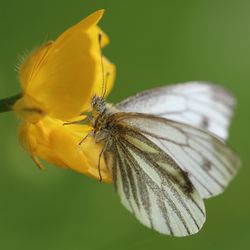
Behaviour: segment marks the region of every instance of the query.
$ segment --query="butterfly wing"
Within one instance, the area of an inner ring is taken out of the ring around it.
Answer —
[[[193,234],[199,231],[205,220],[205,210],[203,201],[198,193],[189,180],[186,175],[172,159],[156,145],[135,130],[121,126],[115,128],[119,130],[119,136],[112,140],[112,144],[104,154],[106,160],[112,174],[115,188],[120,197],[122,203],[142,224],[163,234],[178,236],[184,236]]]
[[[203,82],[189,82],[187,83],[167,86],[153,89],[142,92],[132,97],[130,97],[121,102],[116,105],[116,109],[126,112],[135,112],[146,113],[184,123],[203,129],[207,130],[224,140],[227,139],[229,126],[235,104],[235,100],[229,92],[217,85]]]
[[[208,198],[220,194],[234,177],[235,176],[240,165],[240,161],[236,153],[221,140],[209,133],[183,123],[179,123],[174,121],[156,117],[150,115],[134,113],[117,113],[112,116],[118,121],[122,121],[133,127],[163,150],[167,154],[175,160],[182,169],[182,170],[186,172],[193,185],[198,191],[202,198]]]

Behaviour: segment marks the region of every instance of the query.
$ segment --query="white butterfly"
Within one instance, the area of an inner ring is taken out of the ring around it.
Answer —
[[[107,166],[112,175],[115,188],[120,197],[122,204],[144,225],[161,233],[176,236],[185,236],[193,234],[200,230],[205,220],[205,209],[203,199],[220,194],[236,174],[240,164],[240,160],[233,150],[225,144],[228,133],[227,131],[235,103],[234,98],[227,91],[216,85],[199,82],[192,82],[181,84],[153,89],[138,94],[123,101],[115,106],[107,105],[101,97],[94,97],[92,101],[93,110],[92,119],[93,132],[91,134],[95,139],[96,143],[101,143],[104,147],[99,157],[103,155]]]

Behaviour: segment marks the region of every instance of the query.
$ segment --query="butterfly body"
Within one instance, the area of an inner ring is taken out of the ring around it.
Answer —
[[[96,142],[98,143],[104,141],[111,140],[115,133],[115,129],[113,125],[112,127],[112,123],[111,114],[113,113],[107,106],[106,102],[102,98],[95,96],[94,96],[92,100],[92,117],[91,124],[93,128],[93,134]]]

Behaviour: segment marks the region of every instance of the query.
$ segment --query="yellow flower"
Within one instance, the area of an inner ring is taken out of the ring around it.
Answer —
[[[99,34],[101,34],[101,48],[109,43],[108,38],[97,25],[103,14],[104,10],[99,10],[89,16],[60,35],[55,41],[51,41],[34,51],[21,65],[19,74],[23,95],[15,104],[13,109],[23,122],[20,129],[19,136],[21,144],[29,153],[37,165],[41,167],[39,160],[41,158],[60,167],[67,168],[86,174],[95,178],[99,179],[99,175],[97,166],[99,154],[101,150],[99,146],[95,144],[92,138],[87,139],[81,146],[78,145],[82,138],[88,133],[90,129],[87,125],[81,126],[77,125],[69,126],[63,126],[64,121],[75,119],[83,112],[89,110],[91,98],[95,93],[100,94],[103,80]],[[104,75],[108,77],[105,81],[107,82],[107,92],[109,92],[114,81],[115,73],[115,66],[103,57]],[[103,181],[107,182],[111,181],[110,175],[107,170],[103,161],[101,163],[101,172]]]

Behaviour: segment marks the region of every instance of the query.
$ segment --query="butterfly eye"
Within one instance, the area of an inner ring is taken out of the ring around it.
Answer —
[[[96,96],[93,96],[92,101],[92,106],[94,107],[96,104]]]

